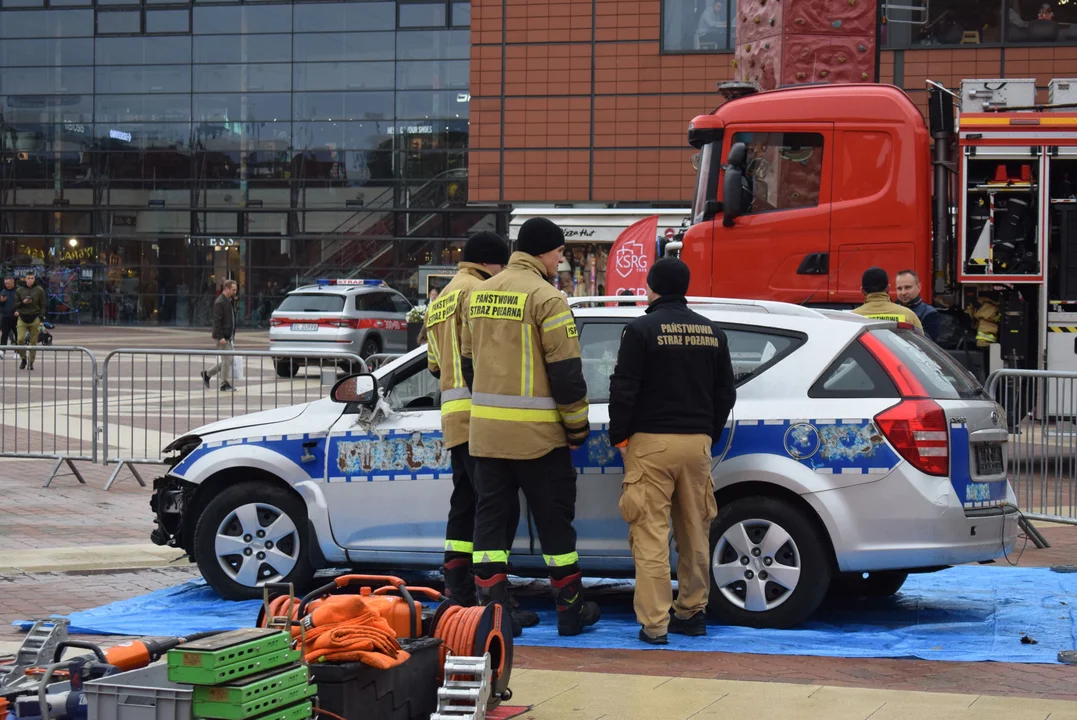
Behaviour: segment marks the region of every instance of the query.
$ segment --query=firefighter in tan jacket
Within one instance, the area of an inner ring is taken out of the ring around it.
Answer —
[[[481,603],[508,602],[507,555],[504,527],[513,500],[522,489],[534,519],[554,590],[559,635],[577,635],[600,618],[597,604],[584,601],[573,525],[576,496],[576,474],[569,450],[584,445],[589,435],[588,403],[576,323],[565,299],[549,282],[563,256],[564,234],[558,226],[546,218],[532,218],[521,226],[515,251],[505,271],[471,291],[468,307],[468,325],[463,334],[463,372],[472,391],[470,450],[476,461],[475,487],[478,498],[475,524],[473,566]]]
[[[885,270],[873,266],[864,272],[862,278],[862,291],[865,296],[865,303],[851,312],[869,318],[887,320],[895,322],[911,324],[922,334],[924,333],[921,321],[914,311],[901,305],[892,302],[889,293],[890,285],[888,276]]]
[[[474,489],[474,461],[469,452],[469,423],[472,398],[462,374],[460,348],[462,328],[466,319],[463,310],[473,289],[502,270],[509,260],[509,248],[504,239],[492,232],[482,231],[467,239],[457,274],[430,305],[425,322],[429,370],[440,381],[441,403],[441,419],[444,447],[450,451],[453,473],[453,485],[446,531],[444,566],[445,594],[455,603],[468,607],[476,603],[475,586],[471,571],[476,500]],[[512,609],[513,631],[517,636],[522,628],[538,624],[538,617],[534,612]],[[506,525],[507,541],[510,545],[515,536],[520,513],[518,499],[514,498]]]

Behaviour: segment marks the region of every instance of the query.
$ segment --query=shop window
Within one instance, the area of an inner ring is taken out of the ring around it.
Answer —
[[[17,40],[13,39],[0,43],[0,67],[31,67],[92,65],[94,61],[94,41],[88,38],[58,40],[50,39]]]
[[[97,16],[97,35],[112,35],[137,34],[141,32],[141,11],[98,11]]]
[[[290,35],[282,34],[269,34],[248,36],[234,35],[194,36],[194,63],[265,63],[290,62],[292,58],[292,39]]]
[[[747,163],[744,174],[744,189],[749,200],[744,215],[818,206],[822,174],[823,136],[813,133],[741,133],[733,135],[732,143],[745,143],[747,150]]]
[[[392,60],[394,56],[395,38],[394,33],[386,32],[372,33],[344,33],[300,34],[294,35],[294,61],[301,62],[359,61],[366,60]]]
[[[1006,19],[1005,39],[1006,43],[1050,43],[1059,42],[1068,43],[1077,42],[1077,7],[1071,2],[1061,3],[1024,0],[1006,0]]]
[[[919,47],[994,44],[1001,42],[1003,0],[913,0],[896,4],[901,8],[890,7],[886,15],[892,20],[883,26],[880,36],[885,47],[898,49]]]
[[[456,91],[401,91],[396,93],[396,116],[400,119],[413,119],[417,121],[467,118],[469,114],[469,106],[470,96],[466,90]]]
[[[0,12],[0,38],[11,39],[42,37],[58,38],[71,37],[88,37],[93,35],[94,19],[93,10],[81,10],[65,9],[63,10],[7,10]]]
[[[664,52],[714,52],[731,51],[735,44],[736,0],[662,0],[662,47]]]
[[[335,2],[329,3],[295,4],[294,9],[294,29],[295,33],[320,32],[359,31],[391,30],[395,29],[395,4],[391,2],[372,2],[354,3]]]
[[[447,23],[447,4],[442,0],[435,2],[400,2],[398,6],[399,16],[397,25],[401,28],[432,27],[445,27]]]

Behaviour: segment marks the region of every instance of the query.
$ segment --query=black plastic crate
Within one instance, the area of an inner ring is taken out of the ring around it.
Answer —
[[[441,639],[420,638],[413,640],[400,640],[401,646],[412,656],[401,665],[387,670],[376,669],[361,663],[310,664],[311,682],[318,687],[319,707],[348,720],[424,720],[437,709],[437,696]]]

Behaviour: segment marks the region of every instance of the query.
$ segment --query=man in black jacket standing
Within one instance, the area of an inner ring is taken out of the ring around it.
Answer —
[[[0,288],[0,346],[8,345],[9,337],[13,344],[18,344],[16,333],[17,320],[16,311],[16,284],[13,276],[8,276],[3,279],[3,284]],[[0,350],[0,359],[5,358],[4,351]]]
[[[668,644],[667,632],[693,636],[706,635],[705,610],[709,596],[710,526],[717,513],[711,470],[713,443],[719,439],[737,397],[727,337],[712,321],[688,309],[686,297],[690,273],[687,266],[677,258],[664,258],[655,263],[646,278],[649,304],[646,314],[625,327],[610,388],[610,443],[619,448],[626,466],[619,508],[630,529],[629,539],[636,567],[635,611],[641,626],[639,640],[651,644]],[[678,598],[673,604],[668,540],[671,515],[678,556]]]
[[[237,284],[235,280],[225,280],[220,294],[213,305],[213,319],[212,338],[217,341],[217,349],[229,351],[234,350],[234,340],[236,320],[233,299],[237,290]],[[202,371],[201,375],[204,385],[209,389],[211,378],[220,373],[222,381],[219,391],[228,392],[237,390],[232,383],[233,356],[221,356],[219,363],[208,371]]]

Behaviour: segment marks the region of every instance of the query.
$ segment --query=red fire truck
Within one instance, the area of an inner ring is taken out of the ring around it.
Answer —
[[[721,87],[728,100],[711,114],[695,117],[687,131],[698,173],[689,226],[681,238],[680,257],[693,268],[691,294],[752,298],[833,307],[852,307],[863,301],[859,282],[866,267],[879,266],[891,274],[913,268],[922,279],[924,300],[948,311],[949,328],[962,331],[983,363],[989,348],[991,366],[1076,369],[1077,347],[1064,333],[1077,331],[1077,102],[1067,102],[1069,81],[1052,81],[1052,105],[1036,107],[1034,81],[970,81],[959,96],[931,82],[929,125],[905,92],[889,85],[812,85],[763,92],[741,83]],[[957,99],[965,112],[954,112]]]

